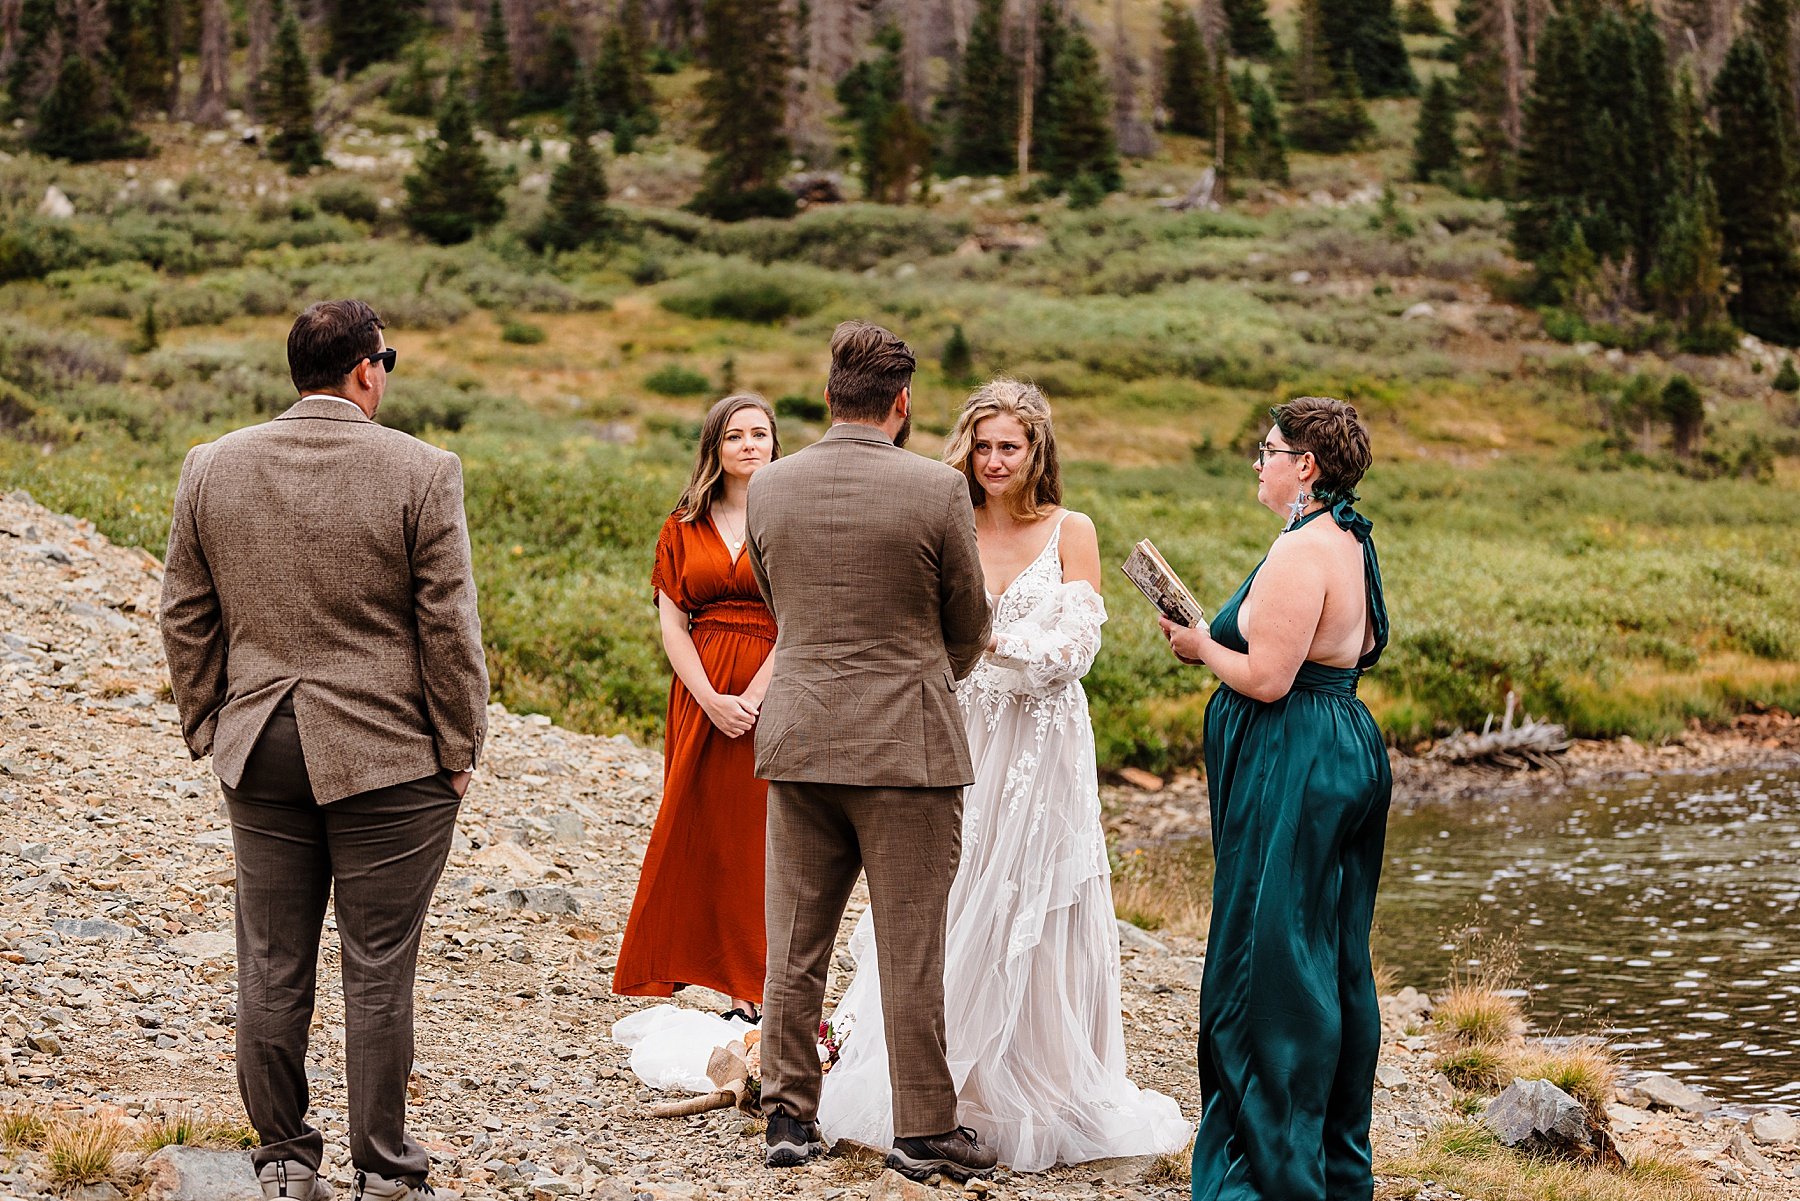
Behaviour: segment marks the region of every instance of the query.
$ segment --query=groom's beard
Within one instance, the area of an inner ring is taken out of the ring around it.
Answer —
[[[903,419],[903,423],[893,440],[895,446],[901,448],[905,447],[910,437],[912,426],[910,414]]]

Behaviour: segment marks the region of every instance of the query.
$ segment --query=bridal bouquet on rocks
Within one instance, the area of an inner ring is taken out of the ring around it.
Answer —
[[[642,1082],[655,1089],[697,1094],[651,1106],[652,1116],[678,1117],[735,1107],[753,1115],[760,1112],[761,1072],[761,1032],[744,1022],[665,1003],[629,1016],[614,1024],[613,1041],[631,1049],[630,1067]],[[835,1031],[830,1021],[820,1023],[819,1051],[822,1068],[827,1072],[838,1060],[844,1032]]]

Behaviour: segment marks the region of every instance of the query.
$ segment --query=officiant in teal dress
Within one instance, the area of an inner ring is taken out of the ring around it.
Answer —
[[[1392,783],[1383,737],[1357,693],[1358,678],[1377,662],[1388,640],[1388,622],[1370,522],[1353,509],[1354,489],[1371,462],[1368,432],[1351,405],[1327,398],[1301,398],[1277,407],[1256,461],[1259,502],[1287,520],[1267,555],[1205,630],[1160,622],[1176,656],[1211,668],[1221,682],[1205,713],[1204,752],[1216,866],[1211,922],[1200,1004],[1199,1057],[1202,1115],[1193,1153],[1193,1201],[1367,1201],[1374,1191],[1368,1131],[1381,1028],[1368,947]]]

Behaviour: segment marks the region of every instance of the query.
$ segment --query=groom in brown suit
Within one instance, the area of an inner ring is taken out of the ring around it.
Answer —
[[[192,449],[184,463],[175,502],[161,603],[161,630],[184,735],[195,758],[211,753],[228,804],[236,853],[237,1073],[244,1104],[262,1143],[252,1154],[264,1197],[329,1198],[332,1190],[319,1176],[324,1138],[308,1121],[306,1057],[323,918],[334,891],[344,987],[350,1148],[358,1197],[422,1200],[430,1157],[405,1131],[405,1105],[413,1055],[413,983],[422,926],[450,847],[456,815],[485,736],[487,691],[458,457],[373,421],[396,360],[376,313],[361,301],[330,301],[306,308],[290,330],[287,357],[300,400],[278,418]]]
[[[973,780],[967,741],[951,685],[971,671],[989,642],[990,620],[967,483],[959,471],[901,450],[910,429],[912,351],[891,332],[863,322],[845,322],[834,332],[827,398],[833,425],[817,444],[761,469],[749,487],[747,527],[752,569],[778,624],[772,680],[760,710],[755,738],[757,774],[768,780],[766,908],[768,971],[763,1000],[762,1105],[768,1116],[766,1163],[778,1167],[800,1164],[824,1150],[816,1121],[822,1081],[815,1043],[835,936],[860,868],[868,873],[892,1083],[895,1143],[888,1165],[919,1179],[939,1171],[963,1180],[994,1167],[995,1155],[958,1126],[956,1089],[946,1062],[943,981],[947,898],[959,862],[962,788]]]

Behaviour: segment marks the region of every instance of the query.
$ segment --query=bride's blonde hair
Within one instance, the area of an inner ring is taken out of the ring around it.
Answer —
[[[973,506],[980,508],[987,502],[987,494],[975,477],[972,466],[976,424],[992,416],[1012,416],[1025,428],[1029,450],[1024,463],[1002,498],[1010,514],[1018,520],[1040,520],[1062,504],[1062,484],[1049,401],[1035,385],[1007,377],[995,377],[968,397],[947,442],[942,460],[965,474]]]

